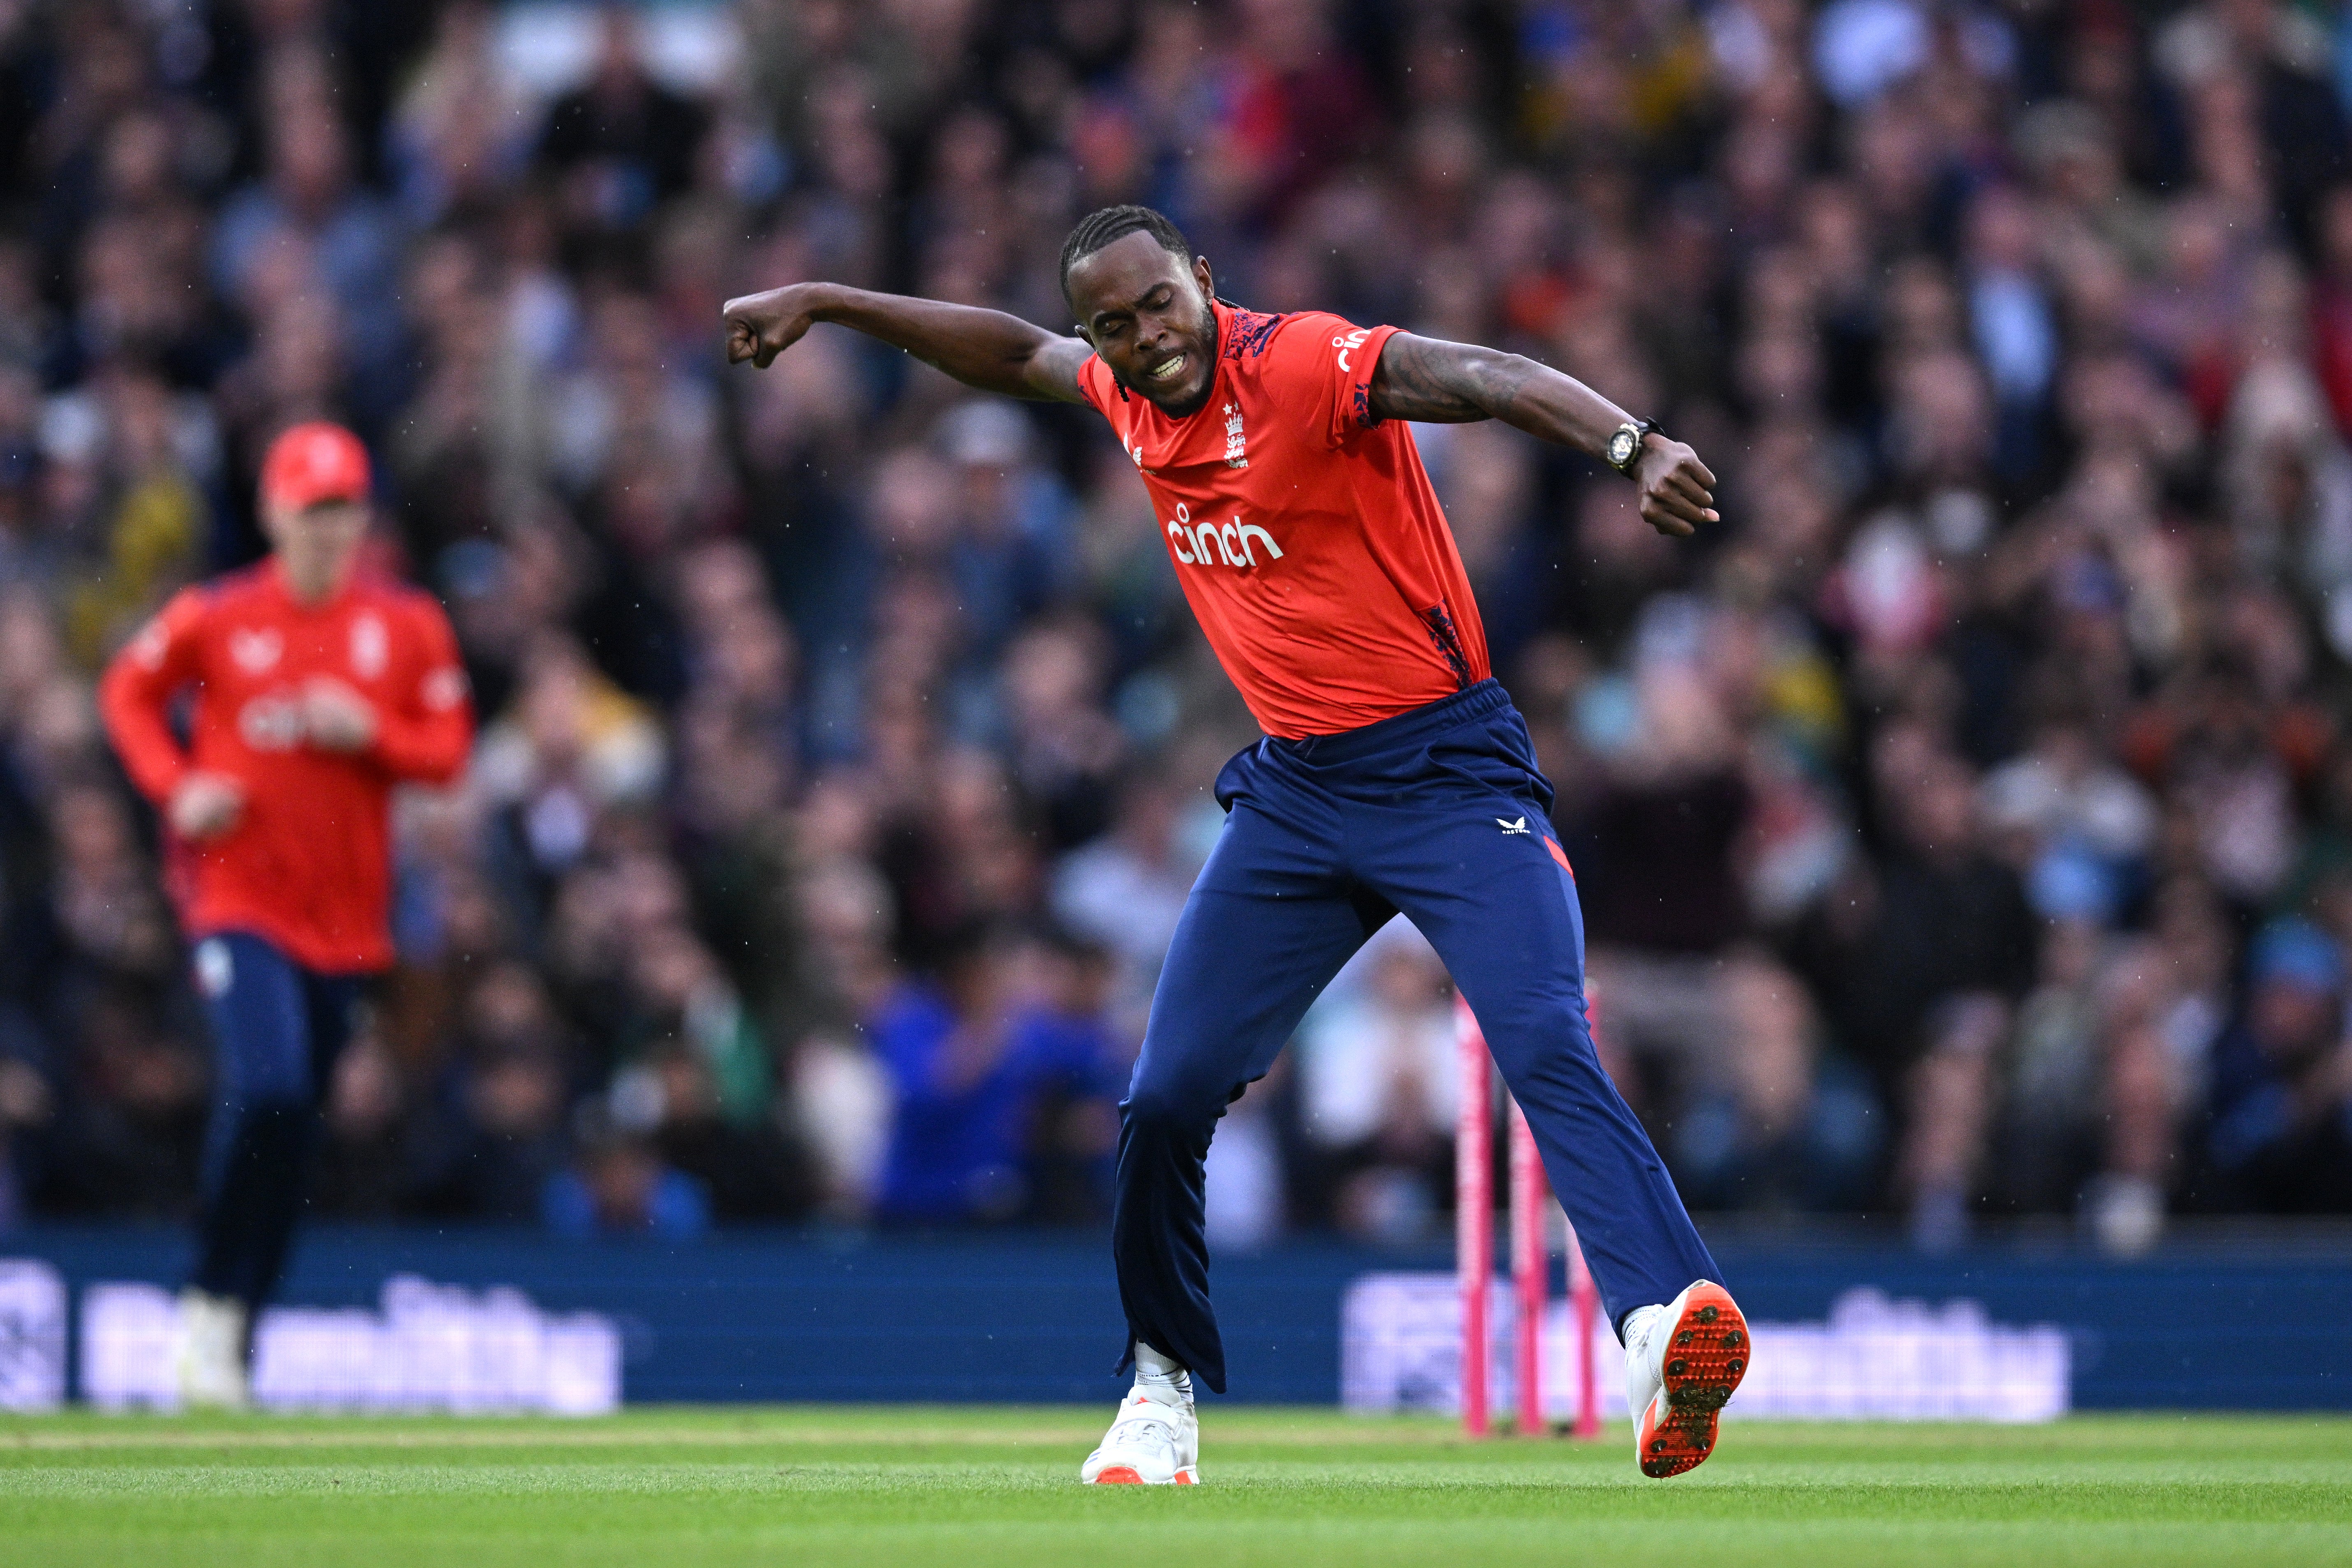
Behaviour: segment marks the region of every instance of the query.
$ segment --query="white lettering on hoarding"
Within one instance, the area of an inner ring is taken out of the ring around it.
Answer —
[[[66,1391],[67,1300],[65,1284],[52,1265],[37,1259],[0,1259],[0,1409],[19,1414],[54,1410],[63,1403]]]
[[[1865,1288],[1849,1290],[1832,1304],[1825,1322],[1752,1322],[1752,1367],[1727,1408],[1736,1415],[1780,1418],[2042,1422],[2063,1416],[2071,1405],[2071,1343],[2064,1330],[2050,1325],[2014,1327],[1990,1322],[1978,1302],[1958,1300],[1936,1308]],[[1351,1284],[1342,1304],[1341,1402],[1350,1411],[1459,1410],[1462,1299],[1453,1273],[1364,1275]],[[1568,1301],[1552,1301],[1543,1325],[1543,1395],[1548,1417],[1573,1415],[1576,1398],[1572,1320]],[[1488,1318],[1494,1341],[1490,1409],[1507,1413],[1517,1394],[1510,1373],[1516,1304],[1507,1281],[1497,1281]],[[1596,1394],[1605,1418],[1617,1420],[1624,1410],[1622,1352],[1605,1321],[1594,1322]]]
[[[622,1389],[620,1335],[611,1320],[594,1313],[548,1314],[519,1290],[497,1286],[479,1292],[398,1275],[384,1283],[380,1310],[275,1308],[264,1312],[256,1332],[252,1378],[253,1401],[263,1408],[438,1411],[535,1411],[561,1415],[603,1415],[619,1406]],[[84,1291],[80,1307],[81,1397],[103,1409],[177,1405],[178,1306],[171,1293],[149,1284],[99,1283]]]

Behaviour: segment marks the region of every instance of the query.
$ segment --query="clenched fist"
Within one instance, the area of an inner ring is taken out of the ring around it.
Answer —
[[[815,293],[822,284],[797,284],[728,300],[723,308],[729,363],[753,363],[756,368],[764,369],[782,352],[803,336],[814,321]]]

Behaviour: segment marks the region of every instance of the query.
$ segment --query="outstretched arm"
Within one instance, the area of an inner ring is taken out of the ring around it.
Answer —
[[[762,370],[818,321],[845,325],[900,348],[969,386],[1015,397],[1080,403],[1078,371],[1092,351],[1083,340],[1054,334],[1005,312],[877,292],[814,281],[728,300],[723,310],[730,364],[750,361]]]
[[[1632,416],[1578,380],[1520,355],[1398,331],[1384,342],[1370,386],[1370,409],[1379,417],[1433,423],[1465,423],[1494,417],[1551,442],[1602,457],[1611,435]],[[1643,518],[1661,532],[1687,537],[1700,522],[1719,521],[1711,496],[1716,479],[1688,446],[1653,433],[1633,469]]]

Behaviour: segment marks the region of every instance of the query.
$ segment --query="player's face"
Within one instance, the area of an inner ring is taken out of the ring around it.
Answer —
[[[1187,267],[1146,232],[1128,234],[1073,265],[1068,275],[1068,298],[1087,337],[1119,384],[1176,418],[1196,412],[1207,402],[1213,379],[1216,344],[1213,279],[1206,259],[1196,258]]]
[[[301,508],[272,506],[263,508],[263,525],[289,583],[304,597],[322,596],[339,587],[347,576],[368,527],[368,508],[357,502],[330,501]]]

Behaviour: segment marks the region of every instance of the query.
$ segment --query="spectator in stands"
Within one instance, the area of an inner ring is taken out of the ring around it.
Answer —
[[[574,1161],[548,1178],[541,1198],[541,1212],[549,1230],[568,1239],[588,1239],[602,1236],[649,1236],[668,1240],[690,1239],[707,1231],[711,1216],[709,1194],[700,1182],[666,1164],[655,1145],[642,1135],[624,1131],[604,1107],[592,1103],[580,1114]]]
[[[2184,876],[2157,890],[2150,932],[2114,942],[2096,990],[2100,1070],[2095,1097],[2069,1103],[2075,1144],[2096,1143],[2099,1170],[2082,1188],[2080,1211],[2095,1241],[2108,1251],[2127,1254],[2144,1251],[2159,1238],[2173,1193],[2183,1184],[2182,1142],[2211,1078],[2212,1054],[2226,1016],[2232,947],[2223,911],[2207,885]],[[2042,1155],[2022,1139],[2011,1144],[2011,1157],[2032,1162]]]
[[[1067,927],[1107,946],[1118,963],[1112,1014],[1120,1037],[1131,1049],[1139,1044],[1160,966],[1190,887],[1192,867],[1178,842],[1180,793],[1154,770],[1137,768],[1128,773],[1119,787],[1110,829],[1064,857],[1057,868],[1052,898],[1054,914]]]
[[[271,275],[275,267],[299,268],[331,299],[340,325],[353,396],[375,417],[390,413],[406,384],[401,363],[400,293],[394,285],[401,236],[383,202],[355,183],[346,125],[331,99],[335,88],[326,61],[301,50],[289,50],[274,63],[267,89],[273,101],[267,152],[267,180],[237,194],[222,208],[213,243],[212,267],[216,288],[226,298],[255,300],[286,286]]]
[[[1684,1100],[1671,1144],[1677,1182],[1700,1206],[1769,1211],[1843,1211],[1864,1205],[1874,1189],[1886,1137],[1883,1103],[1867,1076],[1845,1058],[1822,1052],[1822,1023],[1801,980],[1779,965],[1744,954],[1726,963],[1715,980],[1728,1047],[1712,1062],[1708,1078]]]
[[[1746,912],[1734,862],[1751,804],[1734,748],[1736,739],[1717,695],[1685,664],[1658,662],[1635,673],[1627,742],[1612,756],[1607,783],[1571,844],[1592,932],[1591,974],[1620,1049],[1664,1062],[1685,1086],[1719,1076],[1714,1052],[1736,1053],[1718,986],[1723,953],[1745,932]]]
[[[1348,1234],[1394,1245],[1423,1240],[1433,1229],[1452,1168],[1452,1139],[1460,1086],[1456,1045],[1458,1026],[1444,967],[1420,931],[1400,919],[1382,931],[1303,1021],[1295,1048],[1299,1120],[1312,1159],[1302,1172],[1301,1200],[1310,1212],[1327,1213]]]
[[[321,1212],[343,1217],[382,1222],[409,1214],[414,1197],[405,1089],[397,1065],[371,1016],[359,1026],[338,1062],[324,1110],[324,1134],[313,1201]]]
[[[613,4],[602,11],[595,66],[590,81],[558,100],[549,112],[538,152],[539,163],[555,176],[567,218],[576,230],[629,230],[646,220],[661,203],[684,192],[693,182],[692,163],[708,117],[705,110],[653,81],[638,51],[637,17],[626,7]]]
[[[538,1216],[546,1184],[562,1168],[568,1153],[565,1122],[572,1089],[566,1074],[573,1046],[538,974],[522,964],[506,961],[493,964],[472,984],[462,1004],[457,1058],[424,1089],[430,1100],[413,1122],[404,1162],[411,1189],[405,1205],[454,1218],[524,1224]]]
[[[1097,1011],[1070,1011],[1066,987],[1062,1008],[1053,1007],[1036,970],[1038,949],[1004,928],[982,925],[959,931],[943,955],[939,984],[907,984],[894,993],[869,1027],[877,1053],[894,1083],[897,1119],[877,1204],[878,1217],[900,1223],[1004,1222],[1030,1214],[1037,1204],[1040,1165],[1075,1156],[1094,1165],[1098,1204],[1112,1141],[1108,1109],[1116,1093],[1109,1038]]]
[[[2352,1212],[2352,1045],[2345,1026],[2346,967],[2342,947],[2307,921],[2274,921],[2256,937],[2247,961],[2249,988],[2242,1017],[2216,1048],[2206,1143],[2218,1198],[2271,1213],[2299,1214]]]
[[[1871,1068],[1902,1130],[1896,1151],[1896,1181],[1908,1204],[1915,1237],[1932,1249],[1956,1246],[1967,1234],[1979,1194],[1986,1140],[1995,1106],[1997,1064],[2017,1005],[2032,979],[2038,931],[2015,872],[1987,853],[1979,825],[1975,780],[1958,758],[1919,746],[1916,731],[1897,729],[1882,735],[1874,761],[1879,791],[1895,815],[1894,853],[1874,875],[1850,887],[1828,912],[1829,955],[1822,984],[1832,994],[1846,1037]]]

